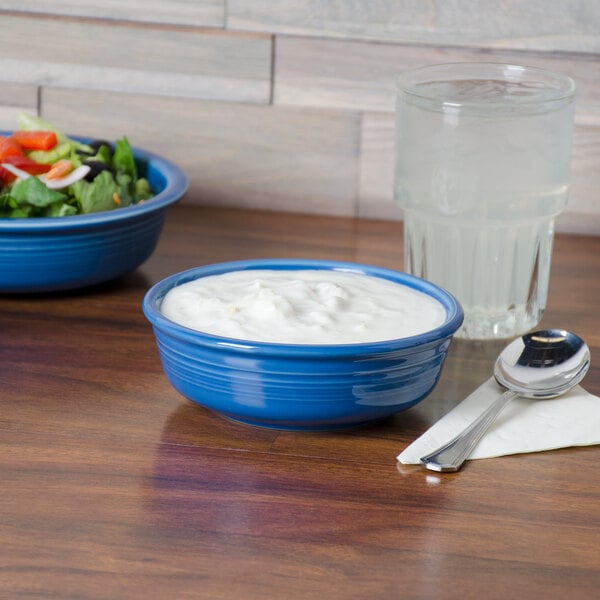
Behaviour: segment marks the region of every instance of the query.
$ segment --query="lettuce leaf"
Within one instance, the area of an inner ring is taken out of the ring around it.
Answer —
[[[80,180],[69,188],[80,206],[82,213],[91,213],[104,211],[113,209],[117,207],[113,198],[113,194],[118,193],[118,187],[110,172],[103,171],[90,182],[84,180]]]
[[[147,179],[145,178],[139,178],[135,184],[135,189],[137,201],[146,200],[154,196],[154,194]]]
[[[56,202],[49,205],[46,210],[44,216],[53,217],[61,217],[74,215],[78,213],[77,207],[70,204],[66,202]]]
[[[116,172],[128,175],[131,179],[131,181],[135,182],[137,178],[137,168],[131,147],[126,137],[116,141],[114,153],[112,159],[112,165]]]
[[[66,195],[55,190],[49,190],[37,177],[30,177],[14,184],[7,193],[0,194],[0,218],[22,218],[31,217],[62,216],[77,214],[77,207],[70,204],[69,199]]]
[[[13,185],[9,194],[20,206],[28,204],[39,207],[46,207],[53,203],[67,201],[67,196],[59,191],[50,189],[40,180],[36,177],[32,176],[18,182]]]

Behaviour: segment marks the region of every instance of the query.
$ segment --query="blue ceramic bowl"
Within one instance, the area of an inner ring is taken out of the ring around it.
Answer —
[[[462,323],[463,313],[459,304],[450,294],[429,282],[400,272],[359,264],[327,261],[274,259],[231,262],[196,268],[170,276],[152,287],[143,299],[143,311],[153,327],[164,370],[172,385],[185,397],[225,416],[249,424],[283,429],[320,430],[353,426],[378,420],[408,408],[424,399],[436,385],[453,335]],[[420,335],[385,342],[338,345],[291,345],[240,340],[201,333],[179,325],[163,316],[160,311],[162,299],[171,288],[201,277],[246,269],[306,269],[343,270],[384,278],[423,292],[441,302],[447,313],[446,321],[439,327]]]
[[[53,218],[34,218],[0,219],[0,293],[16,293],[47,292],[79,288],[107,281],[132,271],[144,262],[154,251],[164,223],[168,207],[182,197],[188,186],[187,178],[181,169],[167,160],[145,151],[133,148],[140,175],[146,177],[156,195],[145,202],[132,206],[99,213]]]

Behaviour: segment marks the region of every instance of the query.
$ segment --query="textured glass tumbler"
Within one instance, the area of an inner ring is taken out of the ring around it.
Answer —
[[[429,66],[403,73],[399,81],[396,110],[395,200],[404,211],[405,271],[436,283],[455,295],[465,311],[464,323],[456,336],[471,339],[511,338],[523,334],[540,322],[546,303],[555,219],[567,203],[573,123],[575,86],[570,78],[540,69],[491,63],[466,63]]]

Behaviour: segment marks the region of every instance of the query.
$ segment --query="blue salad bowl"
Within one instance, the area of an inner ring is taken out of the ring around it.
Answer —
[[[453,334],[462,324],[463,310],[455,298],[430,282],[399,272],[373,266],[341,262],[314,260],[272,259],[229,262],[194,268],[168,277],[153,286],[144,297],[143,310],[153,329],[164,371],[171,384],[183,396],[230,419],[257,426],[296,430],[324,430],[356,426],[379,420],[415,405],[430,393],[438,381]],[[255,342],[206,334],[175,323],[161,314],[161,303],[168,291],[177,286],[201,277],[248,269],[296,270],[300,269],[341,270],[383,278],[422,292],[439,301],[446,310],[446,318],[440,326],[419,335],[387,341],[367,343],[319,345]]]
[[[135,205],[103,212],[59,217],[17,218],[0,218],[0,293],[36,293],[60,291],[84,287],[108,281],[134,270],[150,256],[156,247],[169,207],[183,196],[188,186],[187,177],[179,167],[165,159],[137,148],[132,148],[140,176],[147,178],[155,197]]]

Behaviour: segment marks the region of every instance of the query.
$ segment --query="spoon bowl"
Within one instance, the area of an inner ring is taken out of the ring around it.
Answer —
[[[515,340],[504,349],[495,363],[494,376],[499,384],[523,397],[532,398],[553,398],[563,394],[581,381],[589,369],[590,355],[589,348],[580,337],[568,331],[552,329],[540,331],[525,335]]]
[[[588,371],[590,364],[590,351],[584,341],[576,335],[565,330],[555,329],[547,329],[524,335],[510,343],[500,354],[495,364],[494,375],[499,384],[508,390],[462,432],[446,444],[432,453],[420,459],[426,468],[437,472],[458,471],[466,459],[498,415],[511,400],[519,396],[537,399],[548,399],[557,397],[567,392],[580,382]]]

